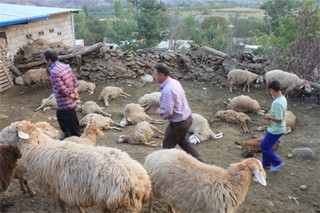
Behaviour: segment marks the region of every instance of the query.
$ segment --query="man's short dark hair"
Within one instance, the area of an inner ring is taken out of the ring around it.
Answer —
[[[52,62],[56,62],[58,59],[58,55],[56,51],[52,50],[48,50],[43,53],[46,60],[52,59],[51,60]]]
[[[272,89],[278,92],[279,91],[281,90],[281,86],[280,82],[275,80],[275,81],[270,82],[268,86],[268,89]]]
[[[170,73],[168,68],[166,64],[161,63],[157,63],[154,67],[155,70],[158,70],[156,71],[162,73],[166,76],[169,76]]]

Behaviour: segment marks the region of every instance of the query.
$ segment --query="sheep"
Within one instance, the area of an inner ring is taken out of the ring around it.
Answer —
[[[99,146],[89,146],[72,142],[57,141],[44,134],[39,128],[27,121],[21,121],[15,126],[7,126],[11,131],[4,140],[8,142],[17,145],[21,152],[23,161],[27,167],[28,173],[34,177],[34,181],[45,194],[50,197],[58,200],[59,205],[62,212],[66,212],[65,203],[77,207],[80,212],[84,212],[83,208],[98,205],[102,212],[128,212],[137,213],[141,211],[142,203],[148,201],[151,191],[151,184],[150,179],[146,171],[141,164],[134,160],[126,153],[118,149]]]
[[[262,135],[258,136],[254,136],[252,139],[241,141],[235,141],[234,143],[241,146],[244,150],[242,154],[243,157],[251,157],[255,155],[255,153],[260,153],[261,151],[260,146],[261,140],[262,140],[264,136]],[[273,150],[277,150],[279,148],[280,142],[278,141],[274,144],[273,149]]]
[[[206,118],[205,118],[201,115],[196,113],[192,113],[191,115],[192,119],[192,123],[189,129],[188,128],[188,132],[191,136],[189,138],[188,142],[192,143],[193,144],[200,143],[200,142],[208,140],[212,138],[214,139],[218,139],[223,137],[223,133],[218,133],[216,134],[212,131]]]
[[[0,177],[0,193],[6,191],[10,184],[14,176],[15,168],[16,168],[18,159],[22,156],[19,150],[16,146],[12,145],[4,144],[0,144],[0,172],[1,170]]]
[[[104,112],[102,107],[98,106],[98,104],[96,102],[92,101],[88,101],[86,102],[80,107],[78,107],[78,111],[81,111],[83,115],[86,115],[90,113],[97,113],[108,116],[109,117],[110,117],[113,115],[105,112]]]
[[[54,109],[58,108],[55,106],[57,106],[56,99],[54,95],[55,94],[51,94],[48,98],[42,99],[41,104],[39,107],[34,110],[35,111],[39,111],[37,110],[43,109],[43,111],[45,111],[49,109]],[[76,102],[77,105],[76,106],[77,109],[81,108],[81,101],[79,98]]]
[[[99,96],[98,100],[103,100],[105,104],[106,107],[110,106],[109,105],[109,100],[115,99],[116,98],[120,96],[127,98],[132,96],[126,93],[120,88],[119,87],[107,86],[101,92]]]
[[[288,134],[295,128],[296,124],[296,117],[292,111],[287,111],[286,114],[285,123],[286,121],[286,129],[284,133],[284,134]],[[267,128],[267,126],[261,126],[256,128],[259,131],[265,131]]]
[[[304,82],[305,81],[301,79],[295,74],[291,73],[280,70],[270,70],[272,71],[268,71],[265,75],[265,77],[267,88],[266,86],[266,91],[268,94],[268,86],[271,82],[275,80],[279,81],[283,90],[285,90],[284,95],[287,96],[288,96],[291,91],[302,86]]]
[[[255,100],[248,96],[242,95],[227,100],[229,100],[229,103],[224,102],[227,104],[227,109],[230,109],[239,112],[250,112],[263,115],[265,111],[261,110],[260,104]]]
[[[244,93],[246,88],[247,86],[247,91],[250,92],[250,84],[254,82],[257,84],[262,83],[263,81],[263,77],[260,75],[258,75],[249,71],[245,70],[237,69],[233,69],[235,70],[231,70],[228,74],[228,81],[230,85],[230,92],[232,92],[232,88],[234,84],[239,85],[244,84],[243,91]]]
[[[21,161],[19,158],[14,174],[14,178],[19,180],[20,186],[20,188],[23,193],[27,193],[32,197],[36,195],[36,193],[29,187],[27,179],[25,175],[27,173],[27,169],[23,166]],[[35,126],[41,129],[44,133],[53,138],[58,138],[60,134],[59,131],[47,122],[39,122],[35,123]],[[0,138],[6,137],[6,135],[10,135],[11,129],[15,127],[20,122],[14,122],[9,126],[12,128],[5,128],[1,131],[0,136]]]
[[[119,143],[139,144],[143,144],[149,146],[156,146],[156,145],[155,141],[149,141],[154,137],[158,137],[163,138],[164,134],[164,133],[155,126],[151,124],[146,121],[142,121],[137,124],[133,130],[129,135],[120,135],[117,141]]]
[[[21,77],[20,75],[21,79],[22,77],[23,83],[22,85],[26,85],[30,88],[32,84],[42,83],[46,83],[48,84],[50,80],[50,76],[48,72],[44,69],[40,68],[41,69],[33,69],[29,70],[24,74]],[[21,80],[18,76],[15,81],[16,83],[21,85]]]
[[[164,149],[148,154],[145,160],[144,166],[150,177],[152,184],[152,196],[161,198],[165,201],[169,208],[169,212],[174,213],[173,209],[186,213],[233,213],[241,205],[244,200],[253,176],[254,175],[261,185],[266,186],[266,174],[260,161],[254,158],[246,159],[239,163],[231,164],[227,170],[220,167],[203,163],[197,160],[190,155],[183,151],[178,149]],[[148,212],[152,212],[152,199],[149,201]]]
[[[118,127],[122,127],[120,124],[114,121],[110,118],[109,117],[105,117],[101,115],[93,113],[89,113],[80,120],[80,126],[87,126],[90,122],[91,124],[95,124],[101,129],[115,129],[121,131],[122,129]],[[116,125],[116,126],[110,126],[112,125]]]
[[[151,107],[153,106],[158,108],[160,105],[160,100],[161,92],[155,92],[147,94],[146,94],[139,99],[138,102],[142,107],[144,107],[145,110],[147,110]]]
[[[97,145],[96,140],[96,136],[103,136],[104,134],[99,128],[96,124],[90,123],[84,130],[80,137],[76,136],[72,136],[67,138],[62,141],[67,142],[77,142],[75,143],[90,145],[95,146]]]
[[[319,88],[315,88],[310,85],[310,83],[306,82],[304,82],[302,86],[297,89],[296,90],[297,95],[300,96],[306,97],[310,98],[315,97],[317,101],[317,104],[320,105],[320,90]]]
[[[36,127],[40,128],[44,133],[51,137],[55,139],[58,139],[60,136],[60,132],[49,123],[44,121],[40,121],[42,122],[37,122],[35,123]]]
[[[150,123],[164,123],[163,121],[159,120],[155,120],[145,113],[144,108],[138,104],[132,103],[126,105],[123,111],[123,116],[125,117],[121,120],[120,124],[121,126],[132,125],[136,124],[142,121],[147,121]]]
[[[80,93],[84,91],[88,91],[90,95],[93,94],[96,87],[95,83],[89,82],[83,80],[79,80],[79,85],[80,85],[78,89],[78,93]]]
[[[246,134],[247,132],[248,134],[249,130],[248,125],[251,120],[251,119],[249,116],[242,112],[237,112],[233,110],[221,110],[217,112],[216,112],[214,116],[212,117],[211,122],[211,123],[215,121],[225,121],[229,123],[233,123],[240,124]]]

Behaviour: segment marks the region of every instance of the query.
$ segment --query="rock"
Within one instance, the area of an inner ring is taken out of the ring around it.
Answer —
[[[143,82],[148,82],[146,83],[153,82],[153,80],[154,80],[152,75],[146,74],[142,76],[141,79]]]
[[[315,154],[313,150],[312,149],[307,147],[302,147],[304,148],[297,148],[292,151],[294,152],[292,152],[294,157],[304,159],[310,159],[314,158]]]
[[[307,185],[302,185],[301,184],[300,189],[303,190],[307,189]]]
[[[292,158],[293,156],[292,152],[291,154],[290,152],[287,156],[288,158]]]

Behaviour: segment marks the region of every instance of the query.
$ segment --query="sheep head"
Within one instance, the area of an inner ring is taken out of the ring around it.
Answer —
[[[29,121],[24,120],[17,123],[16,134],[18,135],[19,141],[23,141],[25,143],[38,143],[36,144],[43,143],[44,141],[44,135],[42,131]]]
[[[118,140],[117,138],[117,143],[128,143],[129,137],[126,135],[122,135],[120,136],[119,136]]]
[[[258,181],[261,185],[265,186],[267,185],[266,180],[266,173],[260,161],[254,158],[248,158],[250,159],[246,159],[239,163],[231,164],[229,168],[229,170],[234,171],[250,171],[254,176],[254,181]]]

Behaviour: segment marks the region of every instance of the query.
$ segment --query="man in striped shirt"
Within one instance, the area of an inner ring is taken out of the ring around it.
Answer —
[[[58,55],[54,50],[50,50],[43,53],[48,66],[48,71],[50,74],[50,80],[53,88],[53,92],[55,96],[57,103],[57,109],[56,113],[59,125],[64,134],[64,135],[61,139],[71,136],[80,136],[80,128],[78,119],[76,113],[75,109],[76,105],[76,101],[79,99],[79,95],[77,91],[79,85],[78,81],[76,77],[73,73],[71,67],[58,61]]]
[[[178,144],[185,151],[200,161],[203,161],[195,148],[193,144],[189,143],[186,138],[186,134],[192,123],[191,110],[188,103],[185,92],[180,83],[180,82],[174,79],[169,76],[170,73],[168,68],[164,63],[159,63],[154,66],[154,70],[153,75],[155,79],[160,85],[161,94],[160,99],[160,107],[159,112],[160,116],[164,119],[168,119],[170,123],[166,129],[165,133],[165,137],[163,141],[163,148],[166,149],[174,148]]]

